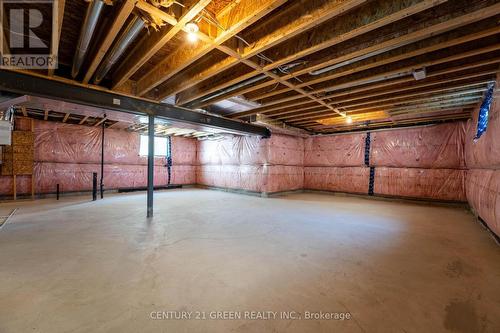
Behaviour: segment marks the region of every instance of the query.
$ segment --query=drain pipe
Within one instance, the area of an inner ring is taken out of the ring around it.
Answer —
[[[94,81],[96,84],[100,83],[105,76],[127,48],[137,37],[145,25],[145,23],[142,19],[137,16],[135,16],[120,36],[109,53],[106,56],[104,60],[98,68]]]
[[[98,21],[101,13],[104,6],[104,2],[100,0],[94,0],[88,7],[86,13],[76,49],[72,69],[72,77],[75,78],[78,74],[80,70],[84,60],[89,47],[90,42]]]

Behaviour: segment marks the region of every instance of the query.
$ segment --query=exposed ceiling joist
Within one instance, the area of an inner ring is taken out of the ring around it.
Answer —
[[[386,112],[390,115],[393,111],[417,111],[425,109],[436,108],[436,109],[453,107],[456,108],[463,108],[468,106],[477,104],[481,97],[474,96],[474,97],[460,99],[456,100],[442,101],[430,103],[421,103],[408,106],[396,107],[389,108],[382,110]],[[305,125],[317,123],[317,121],[331,117],[331,115],[324,115],[304,120],[301,120],[286,122],[294,125],[305,126]],[[377,113],[380,109],[372,110]]]
[[[481,97],[486,88],[467,91],[462,91],[458,93],[417,98],[407,99],[403,101],[394,101],[386,103],[378,103],[375,105],[364,107],[347,106],[350,108],[345,110],[349,114],[353,112],[369,112],[373,110],[386,110],[386,108],[406,104],[425,102],[432,103],[437,102],[440,100],[445,100],[462,101],[469,100],[471,95],[475,98]],[[286,117],[286,120],[283,116],[280,120],[289,121],[293,121],[309,119],[317,119],[328,116],[328,111],[324,111],[320,112],[316,112],[313,114],[304,114]]]
[[[52,22],[52,26],[51,49],[51,53],[57,57],[59,52],[60,39],[62,27],[64,15],[65,4],[65,0],[57,0],[57,6],[53,5]],[[48,75],[51,76],[54,74],[54,68],[48,68]]]
[[[137,93],[141,96],[145,94],[153,88],[164,82],[216,48],[267,14],[287,1],[288,0],[242,0],[230,9],[224,12],[223,15],[218,15],[217,19],[221,22],[225,22],[226,30],[221,31],[215,39],[210,43],[206,43],[202,40],[203,43],[198,44],[193,47],[183,47],[179,48],[172,54],[153,68],[137,82]],[[160,96],[161,100],[168,96]]]
[[[81,125],[85,123],[86,123],[87,119],[88,121],[89,116],[85,116],[80,120],[79,125]]]
[[[64,123],[66,123],[70,115],[70,113],[66,113],[62,121]]]
[[[441,40],[429,41],[429,46],[416,45],[407,52],[393,56],[388,52],[386,57],[380,57],[383,59],[374,59],[364,64],[356,64],[351,66],[346,70],[341,71],[302,83],[298,87],[304,87],[313,84],[332,80],[344,76],[367,70],[395,62],[408,59],[451,47],[500,33],[500,27],[497,26],[487,30],[456,38],[444,42]],[[196,107],[204,107],[220,100],[225,99],[231,96],[245,94],[265,87],[273,83],[268,81],[263,83],[249,86],[245,89],[241,89],[229,94],[225,94],[218,98],[212,99],[204,103],[197,104]],[[265,95],[260,95],[259,98],[265,98],[290,91],[290,89],[285,87],[284,89],[275,90]],[[303,72],[299,71],[297,75]],[[432,31],[429,35],[433,35]]]
[[[430,98],[432,97],[427,95],[435,95],[440,97],[444,97],[458,95],[462,94],[465,92],[483,92],[487,89],[486,87],[487,83],[483,82],[456,87],[452,87],[430,90],[417,92],[417,93],[406,94],[389,97],[381,98],[367,101],[363,103],[351,104],[346,104],[342,107],[356,107],[373,104],[379,103],[406,98],[424,95],[426,96],[423,98]],[[309,115],[318,112],[325,111],[324,109],[322,110],[309,111],[302,109],[289,114],[278,116],[272,115],[274,119],[280,120],[291,119],[298,117]],[[439,94],[447,91],[460,89],[461,88],[465,90],[462,90],[448,94]],[[377,106],[383,106],[381,103]],[[463,88],[469,88],[468,90]]]
[[[356,51],[342,56],[332,56],[331,60],[324,60],[300,70],[294,71],[292,75],[287,75],[283,77],[289,79],[317,70],[335,65],[340,68],[360,61],[404,46],[419,41],[447,32],[460,26],[473,23],[481,19],[485,19],[500,13],[500,5],[496,5],[490,7],[457,17],[457,18],[424,28],[420,30],[394,38],[382,43],[376,44],[370,47],[363,47]],[[415,45],[415,49],[405,55],[401,55],[399,60],[397,55],[391,60],[396,61],[418,55],[452,46],[482,38],[498,33],[498,24],[497,26],[465,36],[459,37],[449,41],[442,41],[438,40],[436,45],[431,45],[423,49],[420,45]],[[248,93],[269,86],[269,81],[255,86],[254,86],[245,91],[241,91],[238,93]],[[288,91],[283,89],[274,92],[267,96],[271,96]],[[324,76],[320,79],[323,81],[334,79],[336,74],[331,77]],[[305,83],[314,85],[314,81]],[[258,98],[266,98],[266,95],[262,95]],[[444,44],[449,46],[439,47]],[[390,63],[389,60],[384,63]],[[368,64],[367,68],[371,68]]]
[[[240,59],[232,57],[228,57],[221,61],[212,65],[205,70],[185,80],[173,81],[159,88],[159,95],[161,99],[189,88],[221,72],[229,69],[240,63],[243,60],[247,60],[268,49],[316,26],[330,19],[354,8],[368,0],[345,1],[343,2],[324,0],[326,1],[305,1],[298,1],[292,6],[279,13],[273,20],[279,20],[289,22],[286,24],[280,25],[274,30],[268,33],[258,40],[252,42],[251,46],[245,45],[240,53]],[[148,91],[152,86],[145,87],[139,90],[140,95]]]
[[[347,70],[338,71],[318,77],[310,79],[299,85],[299,87],[305,87],[324,82],[331,81],[338,78],[374,68],[386,65],[400,61],[410,59],[433,52],[446,49],[455,46],[473,41],[500,33],[500,28],[499,26],[480,32],[443,42],[438,42],[429,46],[421,48],[417,48],[406,53],[394,56],[387,52],[387,57],[381,57],[377,59],[366,61],[363,63],[357,63],[350,66]],[[287,92],[290,90],[286,88],[284,89],[276,90],[267,94],[259,96],[259,98],[266,98]]]
[[[148,38],[148,36],[134,49],[118,68],[113,78],[113,88],[120,86],[126,82],[134,73],[179,32],[184,29],[186,24],[194,18],[209,4],[211,0],[200,0],[191,7],[186,12],[179,20],[174,22],[171,17],[171,16],[142,0],[139,0],[137,6],[143,9],[153,11],[168,23],[173,24],[173,26],[169,29],[159,38]]]
[[[398,84],[414,82],[413,76],[407,75],[407,77],[395,80],[383,80],[387,77],[390,78],[392,74],[401,72],[397,69],[396,71],[384,73],[364,78],[345,84],[332,85],[327,89],[338,90],[345,89],[365,84],[363,87],[336,94],[330,94],[323,97],[325,99],[329,99],[352,94],[357,94],[368,90],[372,90],[376,88],[381,88]],[[484,60],[477,62],[471,63],[466,66],[460,66],[448,68],[427,73],[427,79],[431,79],[431,78],[475,68],[492,64],[500,63],[500,57]],[[267,113],[271,111],[261,109],[255,109],[230,115],[231,118],[240,118],[245,117],[259,113]],[[480,75],[492,74],[498,72],[497,67],[493,70],[481,71],[456,78],[453,79],[468,78]],[[288,97],[274,102],[288,101]],[[422,87],[422,84],[417,84],[417,87]],[[385,81],[387,82],[376,83],[380,81]],[[377,84],[369,84],[374,82]],[[274,104],[266,104],[269,105],[276,105]],[[407,68],[406,70],[412,70]],[[326,89],[321,90],[325,91]]]
[[[268,71],[272,71],[278,67],[295,61],[303,57],[314,53],[344,41],[397,21],[409,16],[421,12],[445,2],[447,0],[414,0],[402,2],[396,2],[385,0],[378,0],[359,8],[359,10],[351,14],[347,13],[341,20],[332,22],[332,26],[328,30],[322,29],[321,25],[317,27],[321,32],[312,32],[308,34],[300,35],[290,40],[290,44],[282,47],[286,51],[280,59],[273,59],[272,63],[263,66],[263,70]],[[192,91],[186,91],[179,94],[178,105],[184,105],[197,99],[208,93],[221,89],[219,85],[215,87],[212,83],[208,82],[209,89],[196,89]],[[258,71],[240,77],[241,81],[259,74]]]

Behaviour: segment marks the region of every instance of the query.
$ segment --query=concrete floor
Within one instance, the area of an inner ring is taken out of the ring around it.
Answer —
[[[151,221],[145,220],[145,193],[111,195],[101,201],[89,202],[83,197],[67,197],[58,202],[51,199],[21,203],[0,205],[0,216],[17,206],[17,212],[0,231],[0,332],[316,332],[500,332],[500,248],[464,208],[442,207],[316,194],[297,194],[268,199],[207,190],[186,189],[160,192],[155,195],[155,216]],[[250,315],[244,311],[278,311],[276,319],[236,320],[208,319],[218,315]],[[172,315],[169,311],[205,312],[206,320],[186,319],[154,320],[150,317]],[[306,312],[351,313],[351,320],[305,320]],[[291,312],[298,319],[294,320],[279,319],[283,312]],[[232,311],[225,314],[213,311]]]

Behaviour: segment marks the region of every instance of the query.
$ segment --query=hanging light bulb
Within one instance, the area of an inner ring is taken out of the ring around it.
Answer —
[[[185,26],[187,33],[187,39],[191,42],[193,43],[197,41],[198,39],[197,33],[199,32],[199,28],[197,24],[194,22],[188,22]]]
[[[352,124],[353,120],[352,117],[348,116],[346,118],[346,123],[348,124]]]

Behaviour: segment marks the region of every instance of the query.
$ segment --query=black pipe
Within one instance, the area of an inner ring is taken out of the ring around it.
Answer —
[[[100,195],[101,199],[103,199],[104,185],[103,181],[104,175],[104,149],[105,129],[105,121],[106,123],[105,119],[102,123],[102,133],[101,152],[101,168],[100,187]],[[106,118],[106,114],[104,114],[104,118]]]
[[[149,115],[148,120],[148,155],[147,178],[147,216],[148,218],[153,216],[153,203],[154,181],[154,116]]]
[[[97,199],[97,179],[98,175],[97,172],[94,172],[93,175],[93,188],[92,193],[93,201],[96,201]]]
[[[60,185],[58,184],[56,184],[56,200],[59,200],[60,194]]]

